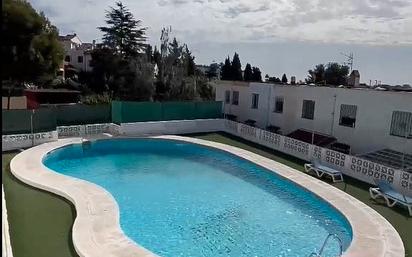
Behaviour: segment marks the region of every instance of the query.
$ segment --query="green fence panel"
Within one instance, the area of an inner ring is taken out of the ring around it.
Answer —
[[[31,120],[32,110],[2,110],[2,134],[6,135],[9,134],[15,134],[30,133],[31,131]]]
[[[195,118],[195,102],[163,102],[162,105],[162,120],[190,120]]]
[[[112,101],[111,108],[111,112],[112,122],[118,124],[122,123],[122,102],[118,101]]]
[[[36,133],[56,130],[57,123],[56,116],[56,112],[51,108],[42,108],[34,110],[33,117],[33,132]]]
[[[57,126],[78,125],[89,124],[106,123],[110,123],[112,118],[111,111],[111,105],[90,105],[77,104],[73,105],[59,105],[54,107],[57,117]]]
[[[198,119],[207,119],[222,118],[222,102],[217,102],[213,101],[215,102],[196,102],[195,114],[195,118]]]
[[[154,102],[134,102],[112,101],[112,121],[119,124],[121,123],[154,121],[169,120],[182,120],[203,119],[222,118],[222,102]]]
[[[122,123],[134,122],[157,121],[162,120],[162,107],[161,103],[157,102],[122,102]]]

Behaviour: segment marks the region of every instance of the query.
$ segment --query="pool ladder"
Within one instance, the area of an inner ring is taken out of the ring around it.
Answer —
[[[323,252],[328,242],[331,238],[335,238],[338,241],[340,250],[339,251],[339,255],[337,256],[342,256],[343,251],[343,247],[341,239],[335,234],[329,234],[326,238],[322,246],[318,252],[313,252],[307,257],[322,257]]]

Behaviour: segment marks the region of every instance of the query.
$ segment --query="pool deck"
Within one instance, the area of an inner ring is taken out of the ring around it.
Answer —
[[[42,164],[42,159],[46,154],[54,149],[67,145],[81,142],[81,138],[70,138],[40,145],[27,150],[17,155],[11,162],[11,172],[19,179],[28,184],[54,193],[64,197],[74,204],[77,214],[73,227],[73,242],[77,253],[81,256],[103,256],[142,257],[157,256],[127,237],[120,228],[119,219],[119,208],[111,194],[101,187],[86,181],[66,176],[50,170]],[[177,136],[157,136],[156,138],[179,140],[216,148],[223,150],[255,163],[282,176],[311,191],[332,205],[346,217],[352,226],[353,234],[353,239],[350,246],[344,253],[343,257],[405,257],[405,252],[401,237],[388,221],[375,211],[355,198],[321,181],[287,166],[267,158],[239,148],[219,143],[193,138]]]

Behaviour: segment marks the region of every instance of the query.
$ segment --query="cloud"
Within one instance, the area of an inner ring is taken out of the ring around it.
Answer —
[[[249,13],[260,12],[269,10],[269,4],[266,2],[257,7],[243,4],[240,4],[233,6],[228,7],[225,11],[224,9],[225,16],[229,18],[234,18],[239,16],[240,14],[245,13]]]
[[[183,5],[188,3],[190,1],[188,0],[159,0],[158,3],[159,6],[176,5]],[[200,2],[198,1],[202,2],[202,0],[194,0],[196,2]]]
[[[142,25],[149,27],[148,36],[153,43],[158,40],[162,27],[171,25],[174,29],[175,35],[183,41],[190,43],[203,42],[269,42],[293,40],[298,41],[337,43],[353,43],[373,45],[412,45],[412,0],[406,0],[252,0],[141,0],[137,1],[129,0],[123,1],[138,19],[142,20]],[[110,0],[72,0],[69,6],[65,0],[32,0],[31,2],[37,10],[43,10],[53,23],[59,27],[62,33],[77,32],[84,40],[88,41],[101,37],[100,33],[96,28],[104,24],[104,18],[105,12],[114,2]]]

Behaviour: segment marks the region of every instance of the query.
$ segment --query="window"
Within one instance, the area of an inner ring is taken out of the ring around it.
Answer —
[[[78,63],[83,63],[83,56],[78,56]]]
[[[230,102],[230,91],[228,90],[226,91],[225,92],[225,103],[229,104]]]
[[[69,55],[66,55],[64,60],[67,62],[70,62],[71,60],[71,59]]]
[[[402,137],[412,138],[412,113],[409,112],[395,111],[392,114],[392,119],[390,131],[390,135]]]
[[[274,112],[277,113],[283,113],[283,105],[284,101],[283,97],[276,97],[275,100]]]
[[[237,91],[233,91],[232,100],[232,104],[234,105],[238,105],[239,103],[239,92]]]
[[[350,105],[342,104],[341,107],[340,112],[340,116],[339,125],[344,126],[355,128],[356,119],[357,107],[356,105]]]
[[[254,109],[258,109],[259,95],[260,94],[252,94],[252,104],[251,108]]]
[[[302,111],[302,118],[309,119],[313,120],[314,119],[315,101],[309,100],[303,100]]]

